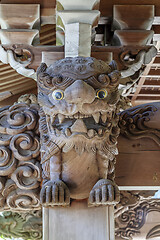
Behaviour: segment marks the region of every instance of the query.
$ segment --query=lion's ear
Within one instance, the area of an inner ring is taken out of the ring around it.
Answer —
[[[47,65],[45,63],[41,63],[41,64],[37,69],[37,81],[38,79],[38,78],[40,74],[45,72],[47,68]]]

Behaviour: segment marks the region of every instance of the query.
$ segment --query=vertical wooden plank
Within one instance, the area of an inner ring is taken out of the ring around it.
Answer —
[[[108,213],[109,211],[108,215],[109,219],[108,218],[109,228],[109,233],[110,231],[109,239],[111,240],[115,240],[115,233],[114,235],[115,231],[115,222],[111,220],[114,219],[114,206],[112,205],[108,207]]]
[[[48,240],[114,240],[114,214],[113,207],[100,207],[88,208],[87,201],[74,201],[71,203],[71,207],[65,208],[57,207],[49,208],[49,236]],[[46,238],[43,239],[46,240]]]
[[[48,208],[44,208],[43,206],[42,210],[43,208],[43,240],[49,240],[49,209]]]

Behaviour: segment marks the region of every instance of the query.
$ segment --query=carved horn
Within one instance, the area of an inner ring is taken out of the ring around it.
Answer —
[[[37,79],[39,75],[40,74],[45,72],[47,68],[47,65],[45,63],[41,63],[41,64],[37,69]]]

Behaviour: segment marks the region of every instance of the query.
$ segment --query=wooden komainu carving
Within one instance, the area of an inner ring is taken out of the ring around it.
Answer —
[[[40,123],[41,145],[41,159],[44,179],[41,194],[41,201],[44,206],[49,206],[60,205],[64,206],[69,205],[71,199],[82,199],[89,198],[88,202],[90,206],[97,206],[101,205],[114,204],[119,201],[119,192],[114,180],[114,174],[115,156],[118,152],[116,146],[119,133],[119,129],[117,125],[118,119],[116,112],[116,104],[119,100],[118,87],[119,73],[116,69],[115,62],[108,64],[102,61],[91,58],[75,57],[77,58],[66,58],[58,61],[49,67],[43,62],[37,71],[38,91],[38,101],[40,105]]]

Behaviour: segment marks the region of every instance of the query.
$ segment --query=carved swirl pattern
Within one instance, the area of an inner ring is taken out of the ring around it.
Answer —
[[[0,175],[3,176],[7,176],[9,175],[16,169],[17,163],[16,159],[13,157],[10,149],[4,146],[0,146]]]
[[[136,139],[144,137],[149,137],[151,138],[159,144],[160,144],[160,133],[159,129],[153,128],[148,127],[147,123],[151,121],[151,119],[158,110],[158,109],[156,106],[152,105],[143,105],[141,106],[135,107],[124,111],[120,113],[120,117],[119,126],[121,130],[121,134],[125,136],[130,139]]]
[[[10,193],[7,197],[7,206],[12,210],[17,210],[15,209],[22,210],[27,210],[25,211],[31,210],[31,207],[35,209],[39,209],[40,208],[39,193],[36,192],[38,191],[30,190],[22,190],[17,188],[15,191],[10,192]]]
[[[11,178],[16,184],[20,189],[35,189],[39,187],[39,181],[41,181],[41,169],[40,164],[38,161],[32,160],[31,161],[23,162],[20,165],[19,163],[19,167],[12,173]]]
[[[39,154],[40,148],[39,139],[37,136],[35,137],[32,136],[32,132],[28,132],[26,133],[18,134],[12,138],[11,142],[10,143],[10,147],[13,152],[14,152],[14,156],[20,161],[22,161],[29,160],[38,156]]]
[[[0,210],[7,210],[11,209],[15,211],[36,209],[40,208],[39,196],[41,177],[41,168],[39,156],[40,150],[40,146],[38,130],[38,105],[33,104],[18,103],[14,105],[0,110],[0,188],[1,192],[0,199]]]
[[[31,239],[32,240],[41,240],[42,238],[42,215],[41,210],[37,210],[39,211],[25,212],[17,212],[19,213],[13,212],[3,212],[0,217],[0,234],[5,238],[22,238],[25,240]]]
[[[118,71],[116,69],[117,67],[115,62],[114,61],[109,64],[109,65],[104,62],[90,57],[91,58],[76,57],[78,58],[72,58],[74,59],[68,58],[62,59],[58,61],[53,65],[51,65],[47,70],[47,65],[43,62],[37,71],[37,73],[39,86],[40,86],[42,91],[50,91],[51,89],[58,88],[65,89],[74,82],[75,77],[78,79],[83,79],[93,85],[100,88],[108,86],[108,85],[113,86],[117,86],[120,75]]]
[[[0,115],[0,129],[1,133],[6,133],[10,135],[21,133],[27,130],[34,130],[37,124],[37,112],[38,108],[34,107],[34,105],[30,107],[25,104],[21,103],[20,103],[12,106],[6,110],[1,112]]]
[[[123,239],[127,239],[131,240],[133,236],[137,233],[140,233],[140,230],[145,223],[147,214],[152,211],[156,211],[160,212],[160,201],[156,199],[157,200],[149,200],[147,201],[145,200],[142,202],[136,207],[125,212],[119,216],[116,220],[116,224],[120,225],[119,226],[119,227],[116,231],[116,235],[117,237],[121,237]]]

